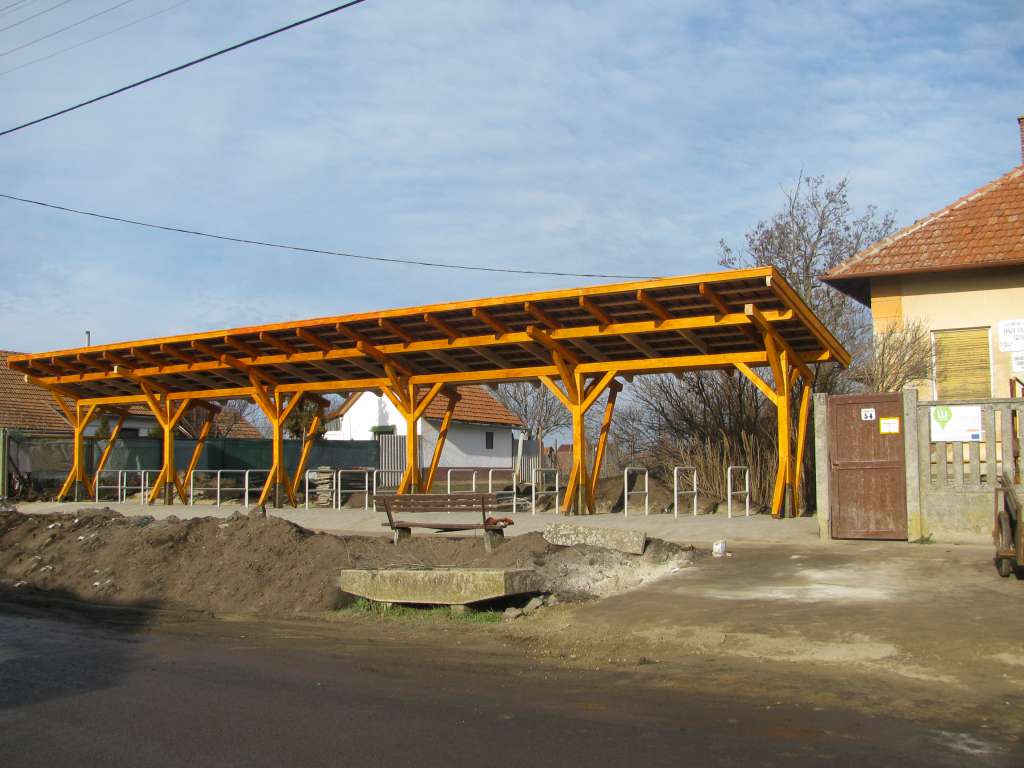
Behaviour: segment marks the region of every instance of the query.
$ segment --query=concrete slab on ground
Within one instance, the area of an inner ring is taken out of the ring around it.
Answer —
[[[541,586],[538,576],[532,569],[468,568],[423,568],[413,569],[395,568],[391,569],[355,569],[342,571],[338,578],[338,586],[343,592],[379,602],[437,605],[466,605],[503,597],[538,592]]]

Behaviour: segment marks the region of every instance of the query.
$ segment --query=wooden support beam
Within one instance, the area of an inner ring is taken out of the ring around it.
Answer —
[[[130,350],[131,356],[141,358],[158,371],[162,370],[166,363],[158,358],[145,348],[135,347]],[[126,366],[126,368],[132,368],[135,366]]]
[[[443,449],[456,406],[461,398],[460,394],[456,393],[446,393],[448,398],[445,411],[439,427],[437,440],[435,444],[430,464],[424,484],[424,493],[431,493],[437,469],[442,455]]]
[[[636,292],[636,299],[658,319],[659,323],[663,323],[674,319],[670,312],[659,302],[645,290],[641,289]],[[675,332],[683,338],[702,354],[708,354],[708,346],[692,331],[683,329],[679,329]]]
[[[793,476],[793,507],[796,515],[800,515],[800,501],[802,497],[802,490],[803,468],[808,428],[810,405],[810,400],[813,388],[811,383],[801,379],[800,386],[798,419],[795,464]]]
[[[563,344],[555,340],[546,332],[535,326],[528,326],[526,330],[527,335],[547,349],[552,353],[560,356],[566,361],[574,366],[579,365],[580,361],[576,354],[570,350]]]
[[[107,443],[97,463],[93,476],[94,498],[99,484],[99,478],[102,471],[103,471],[116,442],[126,417],[126,413],[122,411],[118,415],[118,419],[113,428],[110,435],[107,439]]]
[[[423,316],[424,322],[440,332],[451,341],[461,338],[464,334],[461,334],[442,318],[435,314],[426,312]]]
[[[489,312],[482,308],[474,307],[471,311],[473,317],[491,329],[498,336],[503,336],[511,332],[507,325],[496,318]]]
[[[235,336],[229,335],[224,336],[224,342],[248,356],[250,360],[254,360],[264,355],[260,350],[250,344]]]
[[[260,332],[258,335],[259,340],[277,349],[284,354],[289,356],[295,354],[299,351],[291,344],[269,332]]]
[[[579,306],[598,322],[600,327],[605,327],[614,323],[604,310],[599,307],[593,300],[585,296],[581,296],[578,300]]]
[[[813,381],[814,377],[810,370],[793,350],[778,331],[767,319],[763,313],[753,304],[749,303],[744,306],[744,314],[750,318],[754,326],[766,337],[770,336],[775,346],[778,350],[786,353],[791,364],[795,366],[805,381]],[[764,344],[768,343],[766,338]]]
[[[198,361],[192,355],[179,348],[169,344],[160,344],[159,347],[160,351],[170,356],[175,357],[183,361],[186,365],[191,366],[195,365]]]
[[[388,318],[378,318],[378,325],[399,339],[405,344],[409,344],[413,343],[417,340],[393,321]]]
[[[295,333],[296,337],[310,344],[321,351],[328,352],[334,350],[334,346],[318,335],[304,328],[296,328]]]
[[[524,303],[524,311],[550,330],[558,330],[564,327],[557,321],[539,306],[534,302],[528,301]]]
[[[736,368],[748,378],[766,397],[771,403],[775,404],[778,396],[771,386],[759,375],[745,363],[736,363]]]
[[[614,408],[618,394],[621,389],[621,385],[613,381],[609,387],[609,395],[606,403],[596,449],[593,469],[591,474],[590,497],[596,499],[601,471],[605,454],[607,441],[613,416]]]

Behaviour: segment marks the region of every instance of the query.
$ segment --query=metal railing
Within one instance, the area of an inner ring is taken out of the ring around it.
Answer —
[[[673,505],[674,515],[677,519],[679,515],[679,499],[680,495],[692,495],[692,515],[697,517],[698,511],[698,480],[696,467],[691,466],[676,466],[673,470]],[[692,478],[691,489],[681,491],[679,485],[680,473],[682,471],[689,473]]]
[[[750,517],[750,479],[749,468],[746,466],[729,466],[727,469],[727,515],[730,520],[732,517],[732,511],[733,497],[741,495],[745,496],[745,516]],[[733,474],[737,470],[743,471],[744,485],[743,490],[734,491]]]
[[[535,515],[537,510],[538,482],[538,475],[541,479],[542,487],[540,491],[541,496],[551,493],[544,481],[545,476],[550,475],[554,475],[554,496],[556,507],[559,499],[560,487],[560,476],[558,468],[549,468],[535,467],[533,471],[531,479],[531,514]]]
[[[370,510],[371,496],[371,474],[376,470],[340,469],[335,474],[335,487],[336,493],[334,499],[336,509],[341,509],[341,495],[344,489],[353,493],[362,491],[364,494],[364,511]],[[362,476],[364,480],[363,488],[345,489],[342,488],[342,475],[351,475]]]
[[[214,506],[219,507],[223,501],[225,494],[239,494],[239,500],[245,508],[249,506],[249,496],[254,488],[251,476],[255,474],[269,475],[270,469],[196,469],[188,475],[188,507],[194,506],[196,502],[196,491],[203,492],[208,489],[214,491]],[[230,485],[224,488],[223,475],[242,475],[242,486]],[[196,475],[211,475],[213,479],[213,485],[196,485]]]
[[[493,468],[488,470],[487,483],[488,494],[494,493],[494,473],[499,472],[508,473],[510,476],[510,482],[512,487],[511,494],[512,513],[517,512],[518,496],[518,478],[515,468]]]
[[[644,511],[645,515],[649,515],[649,474],[647,469],[643,467],[625,467],[623,474],[623,506],[624,517],[628,517],[629,507],[629,499],[630,495],[644,494]],[[629,490],[629,484],[628,479],[631,472],[638,473],[642,473],[644,481],[644,486],[643,490],[633,491]]]
[[[470,473],[471,477],[471,491],[462,491],[462,493],[472,493],[476,492],[477,476],[477,470],[469,468],[451,468],[447,470],[446,485],[447,493],[452,494],[451,484],[452,486],[452,475],[456,473]]]
[[[158,475],[162,470],[150,470],[110,469],[94,474],[94,501],[100,502],[100,489],[114,489],[116,502],[125,503],[130,491],[139,491],[142,496],[142,504],[147,503],[148,490],[151,486],[150,475]],[[101,475],[114,474],[116,478],[115,484],[104,484],[100,482]],[[133,485],[129,480],[135,475],[138,479],[138,485]]]

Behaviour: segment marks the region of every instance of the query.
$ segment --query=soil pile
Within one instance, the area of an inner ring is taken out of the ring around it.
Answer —
[[[335,583],[339,569],[426,566],[536,567],[548,591],[566,600],[596,598],[629,589],[691,563],[694,549],[652,539],[642,557],[589,546],[559,547],[546,543],[538,532],[510,538],[492,554],[485,553],[482,537],[444,537],[423,533],[395,547],[386,537],[339,536],[313,532],[288,521],[256,511],[227,518],[155,519],[148,517],[127,517],[106,508],[69,514],[23,515],[15,511],[0,511],[0,580],[18,588],[61,593],[78,599],[119,604],[139,604],[224,613],[287,616],[315,614],[338,606],[339,596]]]

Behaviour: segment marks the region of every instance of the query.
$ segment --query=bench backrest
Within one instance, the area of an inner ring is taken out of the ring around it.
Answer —
[[[393,525],[396,517],[422,513],[445,514],[452,512],[474,512],[480,514],[482,522],[497,509],[497,494],[469,494],[402,494],[379,497],[389,521]]]

